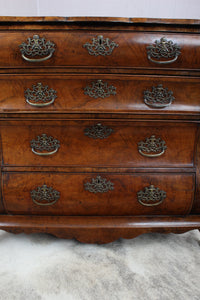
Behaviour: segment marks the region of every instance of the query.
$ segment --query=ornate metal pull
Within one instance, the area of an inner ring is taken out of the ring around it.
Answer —
[[[53,54],[55,50],[55,45],[53,42],[49,41],[46,42],[45,38],[40,38],[39,35],[34,35],[33,38],[29,38],[27,39],[27,43],[24,42],[20,45],[19,45],[22,56],[23,59],[30,62],[41,62],[47,60],[52,57]],[[29,58],[31,57],[35,57],[38,56],[42,58]]]
[[[87,128],[85,128],[84,132],[86,136],[87,136],[94,139],[104,139],[111,135],[112,131],[113,133],[114,131],[113,129],[106,126],[104,126],[100,123],[97,124]]]
[[[120,46],[113,41],[110,41],[109,37],[104,39],[102,35],[100,35],[96,38],[92,38],[92,44],[88,43],[88,42],[82,46],[87,49],[89,54],[95,56],[96,56],[103,55],[101,56],[111,55],[115,47],[116,47]]]
[[[151,62],[159,64],[167,64],[172,63],[176,61],[181,52],[180,51],[181,47],[170,40],[169,41],[163,37],[159,40],[155,40],[154,44],[147,46],[147,50],[148,58]],[[154,60],[153,58],[159,59],[160,58],[171,58],[173,59],[167,60]]]
[[[57,152],[60,146],[60,142],[56,139],[55,140],[52,136],[48,136],[45,134],[40,135],[42,136],[37,136],[37,137],[36,141],[34,138],[30,143],[32,152],[37,155],[42,156],[47,156],[52,155]],[[37,150],[41,151],[39,152],[35,151]],[[49,151],[47,152],[42,152],[44,151]]]
[[[162,155],[165,151],[167,148],[166,144],[165,146],[165,141],[160,138],[158,138],[156,139],[155,135],[153,135],[149,138],[145,138],[147,139],[144,141],[140,141],[138,144],[138,149],[140,154],[146,157],[158,157]]]
[[[144,100],[145,104],[151,107],[156,108],[163,108],[171,105],[175,98],[173,95],[173,92],[167,89],[168,88],[163,88],[162,84],[160,84],[156,87],[152,86],[152,91],[148,90],[144,91]]]
[[[84,184],[85,190],[95,194],[98,193],[104,193],[109,191],[114,190],[114,184],[106,179],[107,178],[102,178],[99,174],[96,178],[92,178],[91,181]]]
[[[92,82],[92,86],[86,86],[84,89],[84,94],[96,99],[99,98],[105,98],[110,96],[111,95],[116,95],[116,87],[112,86],[111,84],[109,87],[107,82],[103,83],[102,80],[97,80],[97,82]]]
[[[37,83],[37,85],[32,85],[32,90],[29,89],[25,90],[25,98],[27,103],[33,106],[40,107],[42,107],[50,105],[53,103],[57,96],[56,93],[57,93],[55,90],[51,89],[48,88],[48,85],[44,86],[43,87],[42,83]]]
[[[33,190],[30,192],[32,200],[35,204],[42,206],[48,206],[52,205],[56,203],[60,197],[60,192],[59,192],[55,190],[51,187],[47,187],[46,183],[41,186],[39,186],[34,190]]]
[[[155,188],[154,185],[150,185],[149,187],[145,187],[144,190],[142,190],[137,193],[137,196],[139,203],[145,206],[156,206],[162,203],[166,197],[166,192],[159,189],[160,188]]]

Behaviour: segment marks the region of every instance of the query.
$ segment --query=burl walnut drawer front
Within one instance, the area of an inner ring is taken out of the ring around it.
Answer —
[[[123,122],[98,120],[92,121],[70,121],[62,122],[62,126],[57,123],[51,122],[44,121],[38,122],[19,122],[13,123],[13,126],[1,126],[1,134],[3,154],[3,165],[20,166],[92,166],[147,167],[192,167],[194,162],[195,143],[197,128],[196,124],[157,122]]]
[[[3,176],[3,196],[4,202],[7,212],[15,214],[66,215],[159,215],[179,215],[189,213],[193,201],[194,193],[194,176],[189,174],[176,174],[172,175],[168,174],[146,174],[142,175],[130,174],[122,174],[118,175],[114,174],[74,174],[26,173],[5,173]]]
[[[88,31],[37,31],[18,31],[0,32],[0,39],[1,43],[0,52],[0,67],[22,67],[26,66],[28,68],[34,66],[71,66],[110,67],[163,68],[200,69],[200,39],[198,34],[186,34],[176,33],[178,34],[159,32],[130,32],[120,31],[116,32],[102,31],[93,31]]]
[[[88,76],[84,75],[64,75],[60,76],[56,75],[31,76],[26,74],[19,76],[4,75],[0,76],[0,111],[5,112],[50,112],[54,113],[59,112],[69,112],[83,113],[87,112],[126,113],[163,114],[200,114],[200,83],[198,78],[180,77],[171,77],[151,76],[152,77],[145,76],[93,75]]]

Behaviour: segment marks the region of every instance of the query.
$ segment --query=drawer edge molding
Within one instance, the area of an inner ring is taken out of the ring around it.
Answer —
[[[130,239],[145,233],[155,232],[160,233],[183,233],[189,231],[189,230],[200,229],[200,215],[191,215],[182,217],[178,216],[171,217],[167,216],[160,217],[160,216],[149,217],[145,216],[133,217],[102,217],[94,216],[90,217],[86,216],[81,217],[79,216],[72,217],[60,216],[35,216],[29,215],[25,216],[19,215],[12,216],[6,215],[0,215],[0,229],[9,232],[17,234],[22,233],[30,234],[31,233],[46,233],[51,234],[59,238],[75,239],[84,243],[96,243],[100,244],[112,242],[120,238]]]

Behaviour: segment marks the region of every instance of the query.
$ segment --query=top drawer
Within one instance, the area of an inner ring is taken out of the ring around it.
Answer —
[[[200,36],[197,34],[188,34],[182,33],[178,34],[166,33],[145,32],[105,31],[86,31],[75,30],[71,31],[18,31],[0,32],[0,67],[28,67],[32,66],[63,67],[88,67],[92,68],[99,67],[127,68],[164,69],[200,69]]]

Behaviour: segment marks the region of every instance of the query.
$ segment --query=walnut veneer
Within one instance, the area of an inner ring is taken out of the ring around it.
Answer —
[[[0,114],[1,166],[0,228],[15,233],[47,232],[62,238],[75,238],[82,242],[93,243],[103,243],[110,242],[118,238],[131,238],[146,232],[174,232],[178,233],[200,228],[200,73],[200,20],[135,19],[117,18],[60,18],[50,17],[40,18],[0,17]]]

